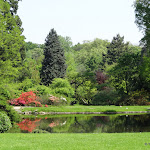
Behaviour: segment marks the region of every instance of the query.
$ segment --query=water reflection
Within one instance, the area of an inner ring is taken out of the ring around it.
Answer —
[[[118,116],[114,115],[108,116],[91,116],[87,115],[83,116],[74,116],[62,117],[64,116],[59,117],[55,117],[35,118],[30,119],[28,118],[23,119],[20,123],[18,123],[16,127],[12,128],[9,132],[15,132],[30,133],[36,131],[34,130],[46,131],[52,133],[111,133],[132,132],[150,132],[150,117],[149,113],[144,115],[124,115]]]

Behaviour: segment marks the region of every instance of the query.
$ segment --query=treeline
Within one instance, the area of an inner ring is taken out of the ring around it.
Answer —
[[[22,34],[21,20],[17,14],[18,2],[14,1],[7,1],[0,0],[0,69],[0,100],[5,101],[17,98],[23,92],[34,91],[39,97],[39,101],[46,105],[51,95],[59,98],[66,99],[67,104],[98,105],[149,105],[150,77],[150,70],[149,63],[150,65],[149,52],[149,25],[146,26],[147,30],[144,29],[145,35],[141,42],[143,44],[141,47],[133,45],[127,42],[124,42],[124,38],[118,34],[114,36],[111,42],[97,38],[92,41],[85,41],[81,44],[73,45],[70,37],[63,37],[57,34],[55,30],[51,29],[46,38],[44,44],[41,44],[29,42],[24,42],[25,38]],[[142,21],[138,17],[142,17],[140,10],[148,7],[145,2],[143,5],[142,0],[134,3],[137,20],[137,24],[141,27]],[[146,19],[142,26],[149,22]]]

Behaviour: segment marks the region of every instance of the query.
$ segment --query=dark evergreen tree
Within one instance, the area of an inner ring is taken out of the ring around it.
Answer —
[[[44,55],[45,57],[42,64],[41,76],[41,80],[44,85],[49,85],[55,77],[56,78],[63,78],[65,75],[66,70],[65,59],[64,52],[63,48],[62,48],[60,43],[59,38],[55,30],[53,29],[51,29],[51,30],[46,38],[45,42]]]
[[[118,59],[123,53],[128,52],[128,47],[129,43],[124,43],[124,37],[121,37],[118,33],[116,37],[113,37],[113,39],[109,46],[107,48],[107,54],[104,54],[103,57],[103,62],[106,62],[110,65],[117,62]]]

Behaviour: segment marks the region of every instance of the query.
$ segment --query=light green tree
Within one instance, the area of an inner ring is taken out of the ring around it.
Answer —
[[[134,5],[135,11],[135,15],[136,19],[135,22],[141,31],[143,32],[144,36],[141,40],[141,44],[142,44],[144,48],[143,47],[143,52],[146,53],[148,52],[149,54],[150,48],[150,4],[149,0],[135,0]]]
[[[22,32],[20,28],[17,23],[18,17],[18,16],[14,14],[12,16],[11,12],[11,8],[8,2],[6,1],[0,0],[0,69],[0,80],[1,82],[5,80],[6,81],[16,81],[21,75],[21,70],[22,60],[24,53],[23,47],[24,43],[24,36],[22,36]]]

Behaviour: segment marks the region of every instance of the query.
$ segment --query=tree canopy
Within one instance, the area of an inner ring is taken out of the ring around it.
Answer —
[[[146,51],[149,51],[150,49],[150,1],[148,0],[136,0],[134,3],[135,12],[135,16],[136,18],[135,22],[141,31],[143,32],[144,36],[141,40],[141,44],[145,47],[146,47]]]
[[[23,59],[25,58],[24,43],[24,37],[20,28],[17,23],[18,17],[17,15],[12,15],[10,11],[11,9],[11,8],[8,2],[1,0],[0,1],[0,68],[1,66],[0,75],[1,76],[0,78],[7,77],[8,81],[13,80],[18,78],[20,73],[18,72],[19,70],[18,66],[19,67],[21,67],[22,58]]]

